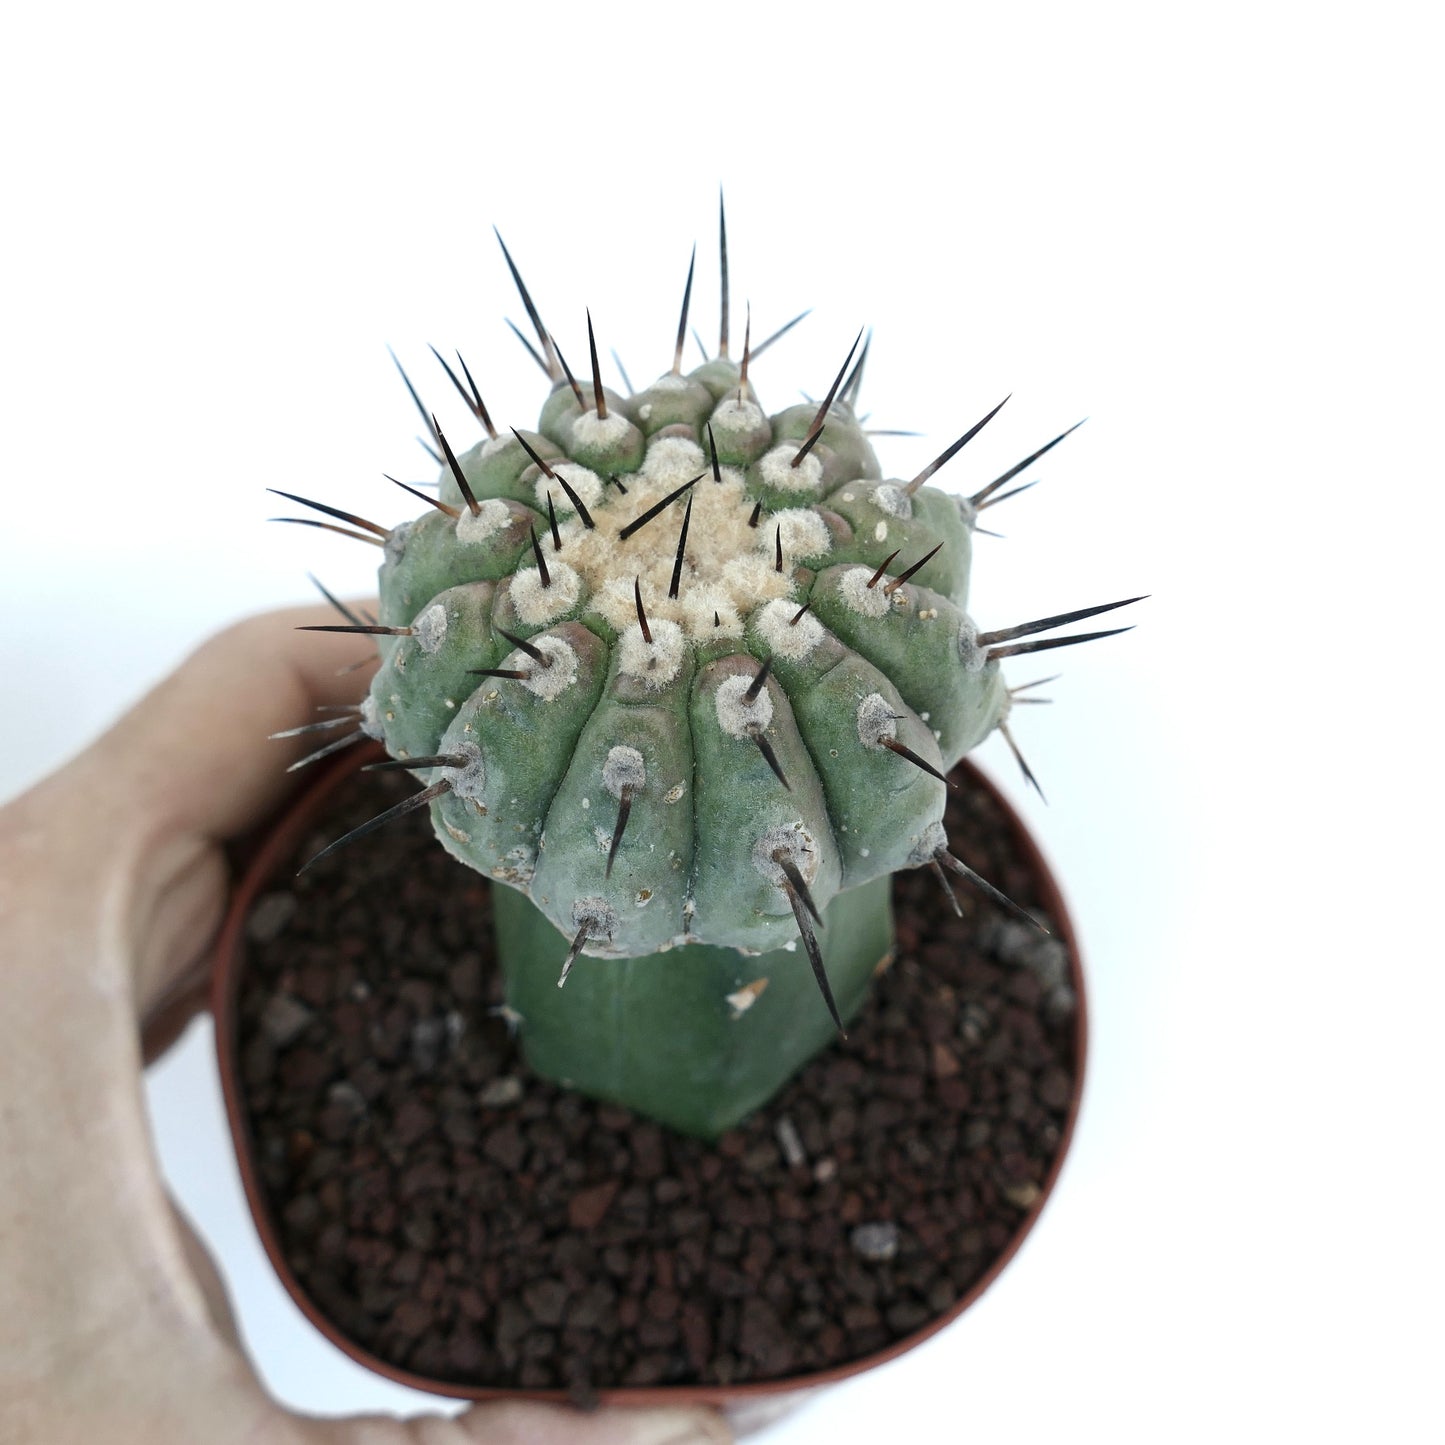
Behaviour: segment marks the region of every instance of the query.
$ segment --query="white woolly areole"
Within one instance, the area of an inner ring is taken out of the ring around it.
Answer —
[[[619,634],[635,626],[634,578],[640,586],[649,625],[658,638],[662,621],[677,624],[684,638],[697,643],[723,636],[741,637],[744,620],[763,602],[794,595],[791,574],[774,572],[771,550],[756,550],[765,528],[747,526],[754,507],[741,469],[723,466],[717,483],[699,445],[687,437],[661,436],[650,439],[643,468],[620,478],[626,490],[603,486],[593,501],[580,485],[577,489],[596,525],[586,529],[570,508],[558,524],[563,546],[546,554],[554,585],[537,598],[537,606],[550,605],[560,585],[557,557],[563,557],[581,582],[575,603],[594,607]],[[691,516],[677,597],[669,596],[682,523],[690,502]],[[624,539],[623,530],[696,477],[690,489]],[[632,674],[660,684],[672,675],[662,664],[663,654],[652,652],[651,665]],[[566,504],[556,482],[537,481],[543,515],[548,484],[559,512]],[[552,464],[570,480],[594,475],[568,462]],[[543,625],[564,613],[559,610],[528,615],[532,625]],[[818,534],[810,522],[799,521],[800,535]],[[517,590],[519,615],[525,604]]]
[[[864,567],[854,567],[843,574],[839,581],[838,589],[841,600],[852,610],[864,616],[875,618],[883,616],[889,611],[890,602],[884,591],[884,584],[881,578],[870,589],[868,585],[875,572]]]
[[[875,692],[862,700],[857,711],[857,728],[860,741],[867,747],[878,747],[880,738],[897,739],[897,721],[891,706],[883,696]]]
[[[478,503],[478,510],[474,516],[469,506],[463,506],[454,526],[458,542],[469,545],[483,544],[510,523],[512,514],[504,502],[494,497]]]
[[[616,935],[618,923],[616,911],[603,899],[596,896],[575,899],[572,909],[573,926],[578,929],[586,928],[588,942],[610,942]]]
[[[781,855],[793,864],[806,883],[810,884],[816,880],[820,861],[815,840],[800,821],[793,824],[776,826],[764,832],[755,843],[752,852],[753,867],[769,882],[780,889],[785,887],[786,877],[775,855]]]
[[[827,525],[814,509],[805,507],[784,509],[772,513],[766,518],[768,526],[759,525],[756,549],[775,560],[777,540],[780,535],[785,569],[800,559],[826,555],[832,548],[832,537]]]
[[[956,500],[961,520],[971,531],[976,525],[978,510],[970,498],[965,496],[956,496]]]
[[[538,569],[534,566],[517,572],[511,579],[510,596],[519,619],[531,626],[542,626],[570,611],[577,605],[581,591],[581,581],[575,570],[555,557],[547,563],[551,586],[543,586]]]
[[[740,638],[743,634],[743,623],[731,593],[721,587],[698,584],[684,590],[681,599],[685,633],[697,639],[723,637]]]
[[[571,430],[572,440],[577,447],[601,448],[613,445],[632,430],[632,424],[626,417],[614,411],[604,418],[599,418],[595,409],[581,413],[573,419]],[[561,470],[553,464],[555,470]]]
[[[689,378],[675,373],[669,372],[658,377],[647,389],[664,392],[683,392],[689,389]]]
[[[736,675],[727,678],[719,685],[715,698],[715,705],[719,724],[726,733],[737,739],[749,738],[768,727],[773,718],[773,706],[766,683],[751,702],[744,695],[755,680],[748,676]]]
[[[650,644],[644,638],[639,624],[634,622],[620,633],[617,646],[619,673],[641,681],[650,689],[659,689],[672,681],[678,674],[686,651],[686,645],[681,628],[675,623],[665,619],[652,619],[649,615],[649,629],[653,639]]]
[[[731,395],[719,404],[708,419],[715,432],[730,436],[751,435],[763,426],[765,418],[761,407],[751,400],[738,401],[736,395]]]
[[[722,582],[737,596],[748,600],[743,604],[744,610],[750,611],[759,603],[778,598],[791,598],[794,594],[793,582],[788,572],[778,573],[770,557],[755,553],[734,557],[722,567]]]
[[[385,734],[379,714],[379,706],[374,696],[369,693],[360,702],[360,725],[364,733],[372,739],[381,740]]]
[[[465,800],[482,801],[488,776],[480,747],[474,742],[464,740],[458,743],[451,749],[454,754],[469,759],[463,766],[446,769],[445,775],[450,782],[452,794]]]
[[[597,474],[575,462],[562,460],[547,462],[553,472],[566,480],[591,515],[600,502],[603,494],[603,484]],[[544,472],[537,477],[534,488],[538,510],[545,516],[548,510],[548,495],[551,494],[553,504],[558,515],[574,513],[573,503],[559,483]]]
[[[977,628],[971,619],[965,616],[960,626],[958,641],[960,657],[966,672],[976,673],[982,670],[987,661],[987,651],[977,645]]]
[[[803,442],[790,441],[773,448],[762,457],[758,464],[760,477],[763,483],[778,490],[802,492],[817,492],[820,488],[823,471],[822,464],[814,452],[809,452],[796,467],[791,464]]]
[[[540,633],[529,640],[549,661],[549,665],[543,666],[518,649],[509,654],[502,666],[508,669],[527,670],[527,676],[520,680],[522,686],[544,700],[553,700],[572,685],[576,678],[578,669],[577,655],[571,646],[561,638]]]
[[[610,749],[602,769],[603,784],[612,795],[620,799],[624,787],[631,787],[634,792],[644,787],[646,780],[645,762],[640,751],[628,745],[615,745]]]
[[[435,654],[445,642],[447,633],[447,616],[445,606],[439,602],[434,602],[414,622],[414,632],[419,647],[426,654]]]
[[[657,436],[649,442],[641,471],[641,475],[652,481],[666,484],[664,490],[683,484],[708,466],[701,447],[690,438],[674,436]]]
[[[946,850],[948,846],[947,834],[941,821],[936,821],[926,826],[908,859],[908,867],[918,867],[929,863],[940,850]]]
[[[893,483],[882,483],[873,490],[873,501],[880,510],[893,517],[900,519],[910,519],[913,514],[912,500],[902,487]]]
[[[824,638],[824,627],[809,611],[793,622],[798,612],[798,605],[790,601],[775,598],[755,613],[752,620],[754,628],[768,645],[770,652],[790,661],[800,662],[806,659]]]

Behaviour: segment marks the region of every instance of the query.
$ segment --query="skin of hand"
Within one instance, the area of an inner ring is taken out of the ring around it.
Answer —
[[[273,613],[237,624],[207,643],[87,750],[0,811],[0,1369],[0,1440],[17,1445],[421,1445],[724,1445],[733,1437],[719,1415],[703,1410],[600,1410],[589,1413],[521,1401],[477,1405],[456,1417],[319,1419],[292,1414],[268,1396],[239,1345],[223,1287],[207,1252],[169,1200],[150,1140],[141,1072],[204,1003],[206,950],[222,916],[228,889],[227,845],[265,823],[295,785],[284,769],[306,744],[268,741],[268,735],[315,716],[318,705],[355,702],[368,673],[340,671],[368,654],[360,637],[295,631],[301,625],[336,620],[320,608]]]

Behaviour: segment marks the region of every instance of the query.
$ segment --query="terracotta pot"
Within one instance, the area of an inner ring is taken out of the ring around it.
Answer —
[[[244,1188],[260,1238],[280,1279],[304,1315],[340,1350],[375,1372],[419,1391],[474,1400],[517,1397],[564,1402],[566,1392],[465,1385],[429,1378],[385,1362],[343,1334],[307,1294],[288,1264],[255,1159],[240,1072],[237,1002],[246,961],[245,924],[251,907],[273,882],[338,790],[367,762],[383,755],[370,747],[339,760],[291,803],[258,846],[235,890],[214,951],[211,995],[221,1081]],[[1084,986],[1077,941],[1058,886],[1022,821],[983,774],[965,759],[954,773],[991,796],[1008,822],[1016,849],[1034,871],[1040,900],[1055,923],[1053,932],[1068,945],[1070,981],[1079,1002],[1074,1016],[1075,1082],[1058,1148],[1039,1195],[994,1263],[952,1307],[912,1334],[880,1350],[831,1369],[763,1382],[722,1385],[599,1388],[596,1395],[603,1404],[643,1405],[704,1403],[725,1408],[736,1430],[749,1431],[787,1411],[809,1393],[896,1358],[948,1326],[992,1284],[1016,1252],[1050,1197],[1072,1137],[1082,1090],[1087,1029]]]

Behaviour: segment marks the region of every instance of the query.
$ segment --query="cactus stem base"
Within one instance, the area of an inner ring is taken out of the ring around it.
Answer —
[[[818,958],[811,968],[807,943],[756,954],[698,943],[631,959],[575,957],[563,989],[556,982],[571,950],[568,939],[519,891],[499,887],[493,893],[493,910],[507,1007],[520,1016],[519,1035],[529,1064],[538,1074],[651,1116],[684,1134],[714,1139],[758,1107],[807,1060],[830,1044],[864,1001],[869,982],[890,957],[893,944],[889,876],[837,895],[822,911],[823,925],[814,935]],[[819,1000],[818,967],[837,1000]]]

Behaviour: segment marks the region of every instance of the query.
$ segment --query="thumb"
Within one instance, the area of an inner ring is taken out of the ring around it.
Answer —
[[[410,1445],[732,1445],[734,1436],[720,1414],[707,1409],[643,1408],[603,1408],[589,1413],[562,1406],[517,1400],[478,1404],[451,1420],[437,1416],[420,1416],[402,1422],[358,1416],[343,1420],[309,1422],[328,1445],[369,1445],[381,1441]]]

